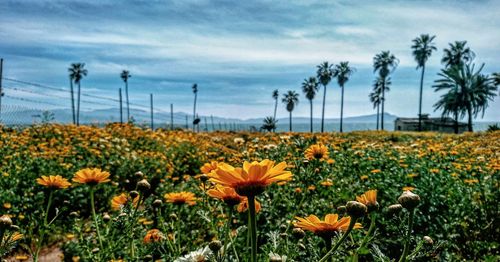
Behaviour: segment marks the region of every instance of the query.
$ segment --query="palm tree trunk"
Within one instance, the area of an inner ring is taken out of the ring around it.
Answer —
[[[77,104],[76,121],[76,125],[79,126],[80,122],[79,123],[80,109],[80,105],[81,89],[81,85],[79,80],[78,85],[77,100]]]
[[[418,131],[422,131],[422,105],[423,87],[423,83],[425,68],[425,63],[422,68],[421,74],[420,85],[420,90],[419,107],[419,116],[418,114],[419,120],[418,127]]]
[[[454,113],[455,117],[454,130],[455,134],[458,134],[458,110],[455,110],[455,115]]]
[[[74,95],[73,84],[73,80],[70,76],[70,85],[71,99],[72,115],[73,124],[76,124],[75,107]]]
[[[377,112],[376,125],[376,129],[378,132],[379,128],[379,117],[380,105],[381,104],[377,103]]]
[[[310,132],[313,133],[313,104],[312,99],[308,101],[310,101]]]
[[[326,92],[326,85],[322,85],[324,86],[324,94],[323,99],[322,110],[321,127],[321,132],[324,132],[324,118],[325,108]]]
[[[126,95],[127,111],[127,122],[131,121],[130,120],[130,116],[129,101],[128,85],[128,81],[125,81],[125,91]]]
[[[289,131],[292,132],[292,111],[290,111],[289,114],[290,118],[289,125]]]
[[[384,112],[385,96],[385,77],[383,78],[382,89],[382,99],[381,116],[381,121],[380,126],[381,124],[381,130],[384,130]]]
[[[341,105],[340,122],[340,131],[342,134],[343,130],[343,113],[344,97],[344,87],[342,84],[341,89]]]
[[[472,108],[470,104],[467,106],[468,120],[468,130],[469,132],[473,132],[472,115]]]
[[[193,116],[193,132],[195,132],[196,131],[194,121],[196,118],[196,109],[197,97],[197,93],[195,93],[194,103]]]
[[[276,116],[278,103],[278,99],[276,97],[275,101],[275,105],[274,109],[273,120],[276,120]],[[276,124],[274,129],[273,127],[273,132],[277,131],[276,130]]]

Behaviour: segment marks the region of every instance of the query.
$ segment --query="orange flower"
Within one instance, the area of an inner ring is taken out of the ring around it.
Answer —
[[[411,191],[415,190],[415,187],[410,186],[406,186],[401,189],[404,191]]]
[[[254,196],[263,192],[266,186],[278,182],[285,182],[291,180],[292,176],[291,172],[283,170],[287,167],[286,162],[282,162],[274,166],[275,162],[267,159],[260,162],[255,161],[250,163],[250,162],[245,161],[242,168],[235,168],[227,164],[222,163],[216,171],[208,175],[211,181],[218,184],[234,188],[239,195],[246,196]]]
[[[202,173],[207,175],[208,174],[217,169],[218,165],[218,162],[214,161],[209,162],[211,163],[205,163],[200,169]]]
[[[36,180],[38,184],[49,188],[60,189],[68,188],[72,184],[66,179],[59,175],[55,176],[51,175],[49,176],[42,176],[41,178],[37,178]]]
[[[157,229],[152,229],[147,232],[145,238],[144,236],[143,242],[147,244],[150,243],[159,242],[166,238],[165,237],[161,231]]]
[[[197,200],[194,193],[182,191],[183,192],[174,192],[165,194],[164,196],[167,202],[176,204],[180,205],[182,204],[186,204],[190,206],[195,205]]]
[[[73,179],[71,179],[75,182],[83,184],[96,185],[100,183],[110,182],[109,176],[111,175],[109,173],[98,168],[86,168],[81,170],[77,171]]]
[[[237,211],[241,213],[246,211],[248,208],[248,198],[245,197],[240,203],[237,208]],[[254,200],[255,205],[255,209],[256,213],[259,213],[261,209],[261,203],[256,200]]]
[[[326,180],[321,182],[320,184],[323,186],[329,187],[333,185],[333,182],[329,179]]]
[[[121,194],[113,197],[111,201],[111,205],[112,209],[116,211],[121,209],[122,207],[127,205],[130,202],[131,198],[128,194],[122,193]],[[139,196],[138,196],[132,200],[134,206],[136,206],[138,202],[139,198]]]
[[[328,149],[325,145],[321,144],[316,144],[311,146],[307,149],[306,150],[304,154],[306,159],[311,160],[315,160],[324,161],[328,160],[329,154]]]
[[[368,212],[374,211],[374,210],[378,209],[379,203],[378,205],[377,198],[377,190],[369,190],[360,196],[356,196],[356,200],[361,203],[367,206],[368,208]]]
[[[239,195],[238,195],[234,189],[235,188],[220,186],[221,185],[216,185],[216,187],[207,191],[207,194],[212,197],[220,199],[225,203],[230,206],[233,206],[240,203],[245,198]]]
[[[327,214],[324,219],[324,221],[320,220],[316,215],[310,215],[304,218],[296,217],[298,221],[294,222],[294,226],[311,232],[320,237],[329,239],[333,237],[337,232],[342,231],[346,231],[352,218],[348,217],[344,217],[339,220],[338,218],[338,214]],[[354,229],[362,228],[361,223],[357,223],[354,225]]]

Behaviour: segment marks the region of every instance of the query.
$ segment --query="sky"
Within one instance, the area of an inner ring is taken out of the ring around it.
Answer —
[[[130,101],[138,105],[148,105],[150,92],[154,95],[155,109],[169,111],[172,102],[175,111],[192,112],[193,96],[191,89],[193,82],[198,84],[198,114],[246,119],[272,115],[274,104],[271,94],[275,88],[284,93],[289,89],[300,93],[300,101],[294,112],[294,116],[309,116],[309,104],[301,90],[301,83],[306,78],[315,75],[317,65],[324,61],[335,64],[347,60],[357,70],[345,86],[345,116],[355,116],[375,113],[368,98],[375,75],[372,67],[374,55],[388,49],[401,61],[392,75],[392,87],[386,98],[386,112],[400,116],[412,117],[417,115],[420,73],[411,54],[411,40],[424,32],[436,36],[435,42],[438,49],[428,60],[424,84],[423,112],[438,116],[441,112],[434,112],[433,105],[441,94],[434,92],[431,86],[442,66],[440,60],[448,43],[464,39],[476,54],[475,64],[485,63],[484,73],[500,72],[500,0],[425,0],[289,1],[218,1],[198,0],[154,1],[68,0],[64,1],[32,0],[1,0],[0,5],[0,57],[4,58],[3,77],[41,84],[63,89],[69,89],[67,68],[73,62],[84,62],[89,74],[82,80],[82,93],[117,98],[118,89],[124,85],[119,76],[123,69],[129,70],[132,76],[129,82]],[[48,106],[52,105],[16,100],[11,97],[20,97],[34,101],[41,100],[64,106],[70,105],[66,93],[29,86],[4,80],[5,94],[3,105]],[[327,87],[326,118],[338,118],[340,113],[340,89],[335,81]],[[500,100],[497,96],[482,120],[500,121]],[[114,106],[116,102],[86,103],[82,101],[82,110]],[[314,101],[314,115],[320,118],[322,91]],[[278,117],[289,116],[281,102],[278,108]],[[43,95],[12,89],[16,87],[43,93]]]

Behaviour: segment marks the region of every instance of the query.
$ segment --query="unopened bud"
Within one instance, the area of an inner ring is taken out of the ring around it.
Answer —
[[[286,231],[288,227],[286,224],[282,224],[281,226],[280,224],[280,231],[282,232],[286,232]]]
[[[145,175],[140,171],[138,171],[134,174],[139,177],[143,177]]]
[[[408,191],[403,192],[399,198],[398,197],[398,202],[405,208],[409,210],[412,210],[417,207],[420,201],[420,197],[412,192],[407,190]]]
[[[294,228],[292,231],[292,236],[297,239],[299,240],[305,237],[306,235],[303,229],[299,228]]]
[[[69,215],[72,217],[76,217],[75,218],[79,216],[78,212],[73,211],[73,213],[72,211]]]
[[[173,220],[177,220],[178,217],[177,216],[175,213],[171,213],[169,216],[170,219]]]
[[[145,191],[150,189],[151,187],[150,183],[145,179],[140,180],[137,184],[137,187],[139,191]]]
[[[222,247],[222,245],[221,241],[217,240],[214,240],[209,243],[209,248],[213,253],[217,253]]]
[[[280,233],[280,237],[283,239],[286,239],[288,236],[288,234],[286,233]]]
[[[432,238],[428,236],[424,236],[423,239],[425,242],[425,243],[429,245],[433,245],[433,243],[434,243]]]
[[[8,228],[12,225],[12,221],[10,217],[6,215],[4,215],[0,217],[0,228],[5,229],[3,228]]]
[[[138,192],[134,190],[135,191],[130,191],[129,194],[132,199],[134,199],[139,196],[139,192]]]
[[[343,206],[338,206],[337,208],[337,212],[340,214],[342,214],[346,212],[346,206],[342,205]]]
[[[162,206],[163,203],[161,199],[158,199],[154,200],[152,204],[154,208],[158,208]]]
[[[392,204],[394,205],[390,205],[387,210],[390,215],[395,215],[402,211],[402,205],[400,204]]]
[[[101,250],[98,248],[94,248],[94,250],[93,248],[91,252],[93,253],[97,253]]]
[[[346,211],[348,215],[354,218],[358,218],[363,217],[367,212],[367,206],[357,201],[348,201],[346,205]]]
[[[109,214],[105,213],[103,216],[103,221],[107,222],[111,220],[111,216]]]
[[[20,227],[16,225],[11,225],[10,228],[10,230],[15,231],[19,231],[20,229]]]

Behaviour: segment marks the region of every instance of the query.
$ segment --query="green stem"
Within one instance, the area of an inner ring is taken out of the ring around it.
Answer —
[[[143,199],[143,195],[141,194],[139,197],[139,199],[136,206],[134,207],[134,211],[132,215],[132,219],[130,225],[130,243],[131,257],[134,258],[135,256],[134,234],[133,227],[135,226],[136,222],[136,215],[139,207]],[[132,207],[133,205],[133,199],[132,201]]]
[[[351,218],[350,223],[347,230],[342,236],[340,240],[326,253],[324,257],[319,260],[319,262],[325,262],[338,248],[341,244],[347,237],[350,233],[354,227],[355,224],[357,220],[357,218]]]
[[[43,223],[40,234],[40,238],[37,244],[36,250],[33,258],[34,262],[36,262],[38,261],[39,253],[41,249],[43,242],[45,234],[45,230],[48,224],[47,222],[48,220],[48,216],[53,199],[53,191],[51,190],[49,194],[49,197],[46,209],[45,211]]]
[[[257,236],[256,219],[255,200],[255,196],[248,196],[249,216],[250,220],[250,224],[251,244],[251,262],[257,262]]]
[[[374,231],[376,223],[375,224],[376,218],[376,213],[371,213],[370,217],[371,221],[371,223],[368,231],[366,235],[362,241],[359,247],[357,248],[352,260],[353,262],[357,262],[358,260],[358,254],[361,249],[365,247]]]
[[[101,252],[102,250],[103,252],[103,246],[98,222],[97,217],[95,210],[94,195],[94,189],[92,186],[90,191],[91,203],[91,208],[94,221],[96,229],[97,236],[99,243]]]
[[[403,251],[401,258],[400,257],[399,262],[405,262],[409,251],[409,247],[411,234],[412,231],[414,214],[414,210],[409,210],[408,223],[408,229],[406,237]]]
[[[229,243],[228,239],[229,237],[231,226],[233,214],[233,206],[230,206],[229,208],[228,215],[228,219],[224,235],[224,243],[223,241],[224,248],[222,256],[223,259],[228,252],[227,252],[227,248]]]

